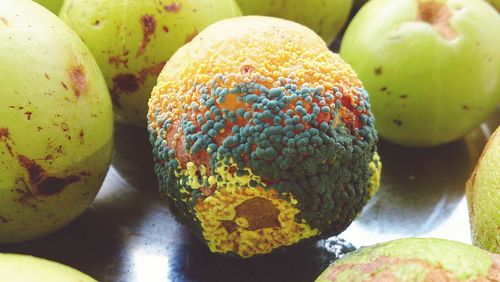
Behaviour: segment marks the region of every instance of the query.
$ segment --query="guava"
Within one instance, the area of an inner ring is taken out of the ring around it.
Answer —
[[[83,42],[56,16],[42,7],[29,0],[0,0],[0,215],[0,242],[17,242],[39,237],[61,228],[82,213],[91,203],[99,190],[111,160],[113,122],[111,102],[106,84],[96,62]]]
[[[187,224],[196,235],[216,253],[247,257],[268,253],[310,238],[331,236],[340,233],[349,225],[378,187],[381,165],[376,150],[377,137],[368,97],[354,71],[329,49],[323,40],[310,29],[295,22],[271,17],[249,16],[225,20],[213,24],[176,52],[168,62],[159,77],[149,103],[148,126],[160,189],[170,203],[179,220]]]
[[[433,146],[453,141],[460,138],[478,125],[493,112],[500,99],[500,53],[497,48],[500,44],[500,16],[491,5],[481,0],[371,0],[363,7],[350,24],[343,39],[340,54],[355,69],[372,99],[373,112],[377,121],[377,129],[381,137],[398,144],[409,146]]]
[[[65,0],[33,0],[43,6],[52,12],[57,15],[59,12],[64,1]]]
[[[496,253],[500,253],[500,127],[498,127],[487,143],[479,160],[475,169],[467,183],[466,188],[472,232],[474,244],[485,249]]]
[[[432,238],[405,238],[365,247],[346,255],[332,264],[317,278],[316,282],[347,281],[454,281],[500,281],[500,255],[493,254],[476,247],[462,243],[448,240]]]
[[[170,1],[156,0],[144,1],[136,0],[123,2],[122,0],[70,0],[65,2],[61,11],[60,16],[83,40],[93,53],[103,73],[108,85],[114,106],[115,120],[122,122],[145,127],[146,123],[147,103],[157,78],[165,63],[176,50],[184,44],[188,42],[208,25],[222,19],[242,15],[237,5],[233,0],[218,0],[206,1],[192,0]]]
[[[500,11],[500,0],[487,0],[498,10],[496,11]]]
[[[302,1],[300,0],[278,0],[274,1],[264,0],[236,0],[244,15],[257,15],[275,17],[286,19],[300,23],[310,28],[324,39],[329,46],[335,39],[347,20],[354,0],[329,0],[331,1],[317,0]]]
[[[0,253],[0,272],[3,278],[5,278],[10,282],[92,282],[98,282],[86,274],[62,264],[44,259],[27,255],[15,254],[8,254]]]

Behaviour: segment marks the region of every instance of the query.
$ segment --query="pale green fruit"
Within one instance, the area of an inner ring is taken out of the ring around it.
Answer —
[[[28,255],[10,254],[4,254],[0,253],[0,273],[3,278],[8,278],[8,282],[97,282],[93,278],[79,271],[65,265],[55,262],[40,258],[34,257]]]
[[[138,0],[126,1],[126,6],[122,0],[67,0],[63,6],[60,17],[73,28],[91,50],[103,72],[112,96],[116,120],[123,122],[142,126],[146,125],[147,102],[157,78],[165,63],[176,50],[191,39],[208,25],[222,19],[242,15],[234,0],[213,0],[209,1],[191,0],[175,1],[152,0],[148,1]]]
[[[38,237],[61,228],[83,212],[90,204],[99,190],[110,162],[112,147],[112,106],[104,79],[90,52],[78,37],[56,16],[30,0],[0,0],[0,242],[16,242]]]
[[[294,21],[304,25],[310,28],[323,38],[328,45],[333,42],[344,25],[349,15],[353,3],[352,0],[311,0],[307,1],[299,0],[236,0],[240,7],[244,15],[258,15],[282,18]]]
[[[396,281],[428,282],[433,281],[500,281],[500,256],[488,252],[473,246],[453,241],[433,238],[405,238],[365,247],[346,255],[332,264],[317,278],[316,282],[329,282]]]
[[[398,144],[410,146],[431,146],[453,141],[461,137],[477,126],[493,111],[500,100],[500,15],[487,2],[479,0],[402,0],[370,0],[355,17],[348,28],[343,40],[340,53],[344,60],[352,65],[369,93],[378,132],[384,138]]]
[[[480,247],[496,253],[500,253],[500,128],[499,126],[486,145],[475,169],[467,183],[466,188],[472,232],[474,244]]]
[[[33,0],[43,6],[52,12],[57,15],[59,12],[64,1],[65,0]]]

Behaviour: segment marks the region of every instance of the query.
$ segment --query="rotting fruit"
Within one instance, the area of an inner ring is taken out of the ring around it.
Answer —
[[[311,0],[307,1],[299,0],[278,0],[274,1],[264,0],[236,0],[244,15],[258,15],[276,17],[282,18],[297,22],[310,28],[318,34],[329,44],[333,42],[346,22],[353,4],[353,0]]]
[[[165,63],[176,50],[191,39],[208,25],[222,19],[241,15],[237,4],[232,0],[213,0],[209,1],[189,0],[174,1],[152,0],[148,1],[136,0],[126,1],[126,6],[122,0],[67,0],[63,6],[60,16],[83,40],[93,53],[106,79],[114,105],[115,119],[121,122],[142,126],[146,126],[147,103],[157,78]]]
[[[353,70],[335,54],[329,51],[324,41],[311,30],[294,22],[270,17],[250,16],[221,21],[209,27],[173,55],[161,73],[149,103],[149,130],[161,192],[166,196],[179,220],[189,225],[196,235],[207,243],[212,252],[238,255],[244,257],[268,253],[277,248],[294,244],[307,238],[332,236],[344,230],[360,211],[368,199],[378,187],[381,164],[376,153],[377,138],[367,94]]]
[[[65,0],[33,0],[43,6],[52,12],[57,15],[59,12],[64,1]]]
[[[77,270],[62,264],[44,259],[30,256],[29,255],[9,254],[0,253],[0,272],[4,278],[7,278],[9,282],[76,282],[97,282],[93,278]]]
[[[110,162],[112,147],[112,106],[106,85],[98,66],[87,47],[61,20],[47,10],[29,0],[0,0],[0,90],[0,242],[17,242],[36,238],[61,228],[82,213],[92,202],[100,187]]]
[[[475,245],[495,253],[500,253],[500,156],[500,127],[498,127],[486,145],[474,171],[467,183],[466,188],[466,192],[472,231],[472,237]]]
[[[500,255],[493,254],[473,246],[449,240],[429,238],[407,238],[387,242],[368,247],[364,247],[352,253],[346,255],[329,266],[318,278],[315,282],[386,281],[448,281],[452,282],[465,281],[500,281]]]
[[[433,146],[457,140],[476,127],[493,112],[500,99],[500,53],[497,48],[500,44],[500,16],[487,2],[479,0],[371,0],[359,12],[348,27],[342,42],[340,54],[345,61],[350,64],[358,74],[371,96],[373,112],[377,121],[377,129],[381,137],[397,144],[409,146]]]

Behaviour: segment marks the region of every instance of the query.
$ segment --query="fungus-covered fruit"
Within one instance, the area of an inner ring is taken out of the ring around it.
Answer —
[[[0,0],[0,243],[22,241],[38,237],[61,228],[83,212],[90,204],[99,190],[110,162],[112,145],[112,105],[104,79],[91,53],[79,38],[58,18],[47,10],[29,0]]]
[[[320,0],[310,0],[306,2],[302,0],[278,0],[274,1],[264,0],[236,0],[244,15],[257,15],[275,17],[286,19],[300,23],[310,28],[318,34],[329,44],[333,42],[348,19],[349,13],[353,4],[353,0],[332,0],[328,1]]]
[[[340,54],[354,68],[370,94],[374,113],[377,120],[377,130],[381,137],[397,144],[411,146],[431,146],[446,143],[458,139],[477,126],[493,111],[500,100],[500,53],[497,48],[500,44],[500,16],[487,2],[479,0],[372,0],[367,3],[355,17],[348,28],[342,42]]]
[[[44,259],[30,256],[29,255],[9,254],[0,253],[0,272],[4,278],[7,278],[9,282],[91,282],[97,282],[93,278],[77,270],[62,264]]]
[[[475,169],[466,185],[466,192],[469,208],[469,213],[471,224],[474,244],[480,247],[496,253],[500,253],[500,128],[499,126],[486,145]]]
[[[157,78],[165,63],[176,50],[184,44],[188,42],[208,25],[222,19],[241,15],[240,10],[234,0],[213,0],[209,1],[191,0],[172,1],[168,0],[135,0],[127,1],[125,6],[123,0],[67,0],[63,6],[60,16],[83,40],[93,53],[103,73],[108,85],[114,106],[115,120],[126,123],[142,126],[146,126],[147,103]]]
[[[65,0],[33,0],[43,6],[52,12],[57,15],[59,12],[64,1]]]
[[[341,258],[332,264],[317,278],[316,282],[351,281],[448,281],[452,282],[465,281],[500,281],[500,255],[493,254],[476,247],[461,243],[442,239],[426,238],[406,238],[362,248]]]
[[[367,93],[351,68],[341,60],[339,56],[329,51],[324,41],[311,30],[294,22],[270,17],[250,16],[221,21],[209,27],[173,55],[161,73],[149,103],[149,130],[161,192],[166,195],[179,219],[188,224],[198,237],[205,241],[213,252],[235,254],[244,257],[268,253],[277,248],[290,245],[315,236],[325,237],[339,233],[348,226],[377,187],[381,165],[375,152],[377,139]]]

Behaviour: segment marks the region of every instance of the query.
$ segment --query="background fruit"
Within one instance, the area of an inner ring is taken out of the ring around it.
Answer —
[[[500,10],[500,0],[489,0],[489,2],[498,10],[496,11]]]
[[[112,145],[112,106],[104,79],[90,52],[76,35],[56,16],[29,0],[0,0],[0,90],[0,243],[28,240],[56,230],[65,225],[79,215],[90,205],[101,185],[110,161]]]
[[[307,1],[297,0],[277,0],[273,1],[265,0],[237,0],[242,12],[246,15],[258,15],[276,17],[287,19],[300,23],[310,28],[321,36],[328,44],[332,43],[345,23],[349,15],[352,5],[352,0],[311,0]]]
[[[428,238],[406,238],[362,248],[341,258],[328,267],[315,282],[346,281],[498,281],[500,277],[500,256],[489,253],[476,247],[453,241]]]
[[[166,62],[177,49],[190,40],[208,25],[221,19],[242,15],[233,0],[224,0],[202,1],[197,0],[167,1],[156,0],[148,1],[135,0],[127,1],[125,6],[123,0],[67,0],[63,6],[60,16],[84,41],[93,53],[105,77],[113,99],[115,118],[119,121],[142,126],[146,125],[147,102],[158,75]]]
[[[26,255],[12,254],[4,254],[0,253],[0,273],[2,273],[2,277],[7,278],[9,282],[91,282],[95,282],[97,281],[87,275],[67,266],[47,260]]]
[[[378,186],[381,165],[375,152],[377,139],[367,95],[356,75],[337,55],[329,51],[324,41],[308,28],[290,21],[270,17],[250,16],[221,21],[210,26],[172,56],[161,73],[149,103],[149,130],[161,192],[166,195],[179,219],[188,224],[198,237],[205,241],[213,252],[235,254],[244,257],[268,253],[277,248],[290,245],[314,236],[326,237],[343,231],[352,221]]]
[[[500,168],[500,127],[498,127],[494,134],[490,138],[471,177],[467,183],[467,198],[469,206],[469,213],[471,221],[472,234],[475,245],[496,253],[500,253]]]
[[[48,9],[52,12],[57,15],[59,12],[64,1],[65,0],[33,0]]]
[[[443,2],[416,0],[373,0],[368,2],[352,21],[345,34],[340,51],[341,55],[357,72],[371,96],[373,111],[377,121],[377,130],[382,137],[398,144],[413,146],[432,146],[456,140],[478,125],[493,111],[500,100],[500,53],[497,48],[500,44],[500,16],[490,5],[480,0],[448,0]]]

